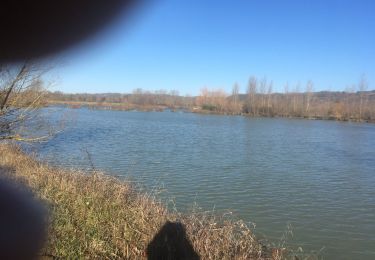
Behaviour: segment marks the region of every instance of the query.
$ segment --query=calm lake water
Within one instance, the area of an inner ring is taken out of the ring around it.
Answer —
[[[129,176],[145,185],[148,189],[163,188],[167,190],[160,197],[174,199],[177,209],[184,211],[195,202],[205,210],[214,210],[220,212],[232,212],[234,216],[256,224],[255,231],[259,237],[266,237],[276,245],[290,224],[293,234],[287,241],[295,247],[299,245],[305,250],[321,250],[324,259],[375,259],[375,125],[369,124],[283,119],[257,119],[233,116],[202,115],[189,113],[102,111],[97,110],[56,108],[51,107],[44,110],[52,123],[64,118],[65,129],[53,139],[38,148],[43,158],[55,164],[82,168],[89,167],[88,151],[96,168],[104,170],[110,174]]]

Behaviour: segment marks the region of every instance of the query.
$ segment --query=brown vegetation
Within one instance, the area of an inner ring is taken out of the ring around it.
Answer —
[[[45,104],[43,98],[46,93],[41,77],[46,72],[46,68],[34,62],[24,62],[17,65],[0,65],[0,140],[8,139],[29,141],[40,140],[41,136],[34,136],[31,132],[24,131],[25,125],[32,121],[35,127],[37,123],[38,108]],[[29,124],[27,128],[32,128]]]
[[[53,168],[36,160],[22,152],[19,148],[10,145],[0,144],[0,168],[5,171],[2,175],[22,183],[31,188],[35,195],[47,205],[50,213],[50,222],[48,234],[48,240],[41,254],[61,258],[78,259],[76,258],[125,259],[136,259],[145,258],[145,252],[147,245],[165,222],[169,220],[173,221],[180,220],[186,227],[186,232],[195,251],[204,259],[262,259],[266,258],[281,259],[280,250],[272,250],[268,253],[264,251],[264,247],[256,240],[251,231],[244,222],[225,217],[218,217],[214,215],[194,212],[184,215],[173,211],[169,211],[150,194],[137,192],[129,183],[95,172],[89,173]]]
[[[367,91],[368,84],[363,76],[358,85],[350,88],[343,92],[332,92],[328,91],[314,92],[314,85],[312,81],[307,82],[303,92],[299,84],[292,89],[287,84],[283,93],[273,93],[273,81],[269,82],[266,78],[260,80],[255,77],[251,77],[246,88],[246,94],[240,94],[238,83],[234,84],[231,95],[220,89],[214,89],[202,88],[200,93],[197,97],[179,96],[177,91],[166,92],[162,90],[153,92],[137,89],[131,94],[66,94],[59,92],[49,93],[48,99],[51,104],[63,103],[75,106],[85,105],[96,108],[128,110],[162,110],[166,108],[175,109],[185,109],[193,112],[227,114],[269,117],[285,117],[355,121],[375,122],[375,91]]]

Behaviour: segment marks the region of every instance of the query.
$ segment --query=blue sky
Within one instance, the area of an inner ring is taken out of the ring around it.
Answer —
[[[269,0],[188,0],[155,0],[150,4],[144,4],[128,19],[122,19],[112,27],[98,40],[65,54],[63,65],[59,65],[52,73],[59,77],[55,89],[67,92],[115,92],[128,93],[137,87],[149,90],[166,89],[176,89],[183,95],[187,94],[196,95],[202,87],[221,88],[229,92],[235,82],[239,83],[241,92],[245,92],[249,76],[266,77],[274,82],[274,91],[282,91],[287,81],[292,89],[299,81],[303,87],[308,80],[313,80],[315,90],[344,90],[347,86],[358,82],[362,74],[366,75],[370,89],[375,89],[375,1],[347,0],[297,0],[293,1]]]

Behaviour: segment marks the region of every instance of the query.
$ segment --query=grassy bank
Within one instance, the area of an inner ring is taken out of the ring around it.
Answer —
[[[25,154],[17,147],[0,143],[0,168],[4,176],[22,183],[31,188],[37,198],[44,202],[49,211],[49,217],[48,240],[41,254],[62,258],[137,259],[145,259],[145,251],[149,243],[164,223],[168,220],[172,221],[179,220],[185,225],[187,234],[196,252],[204,259],[280,259],[280,250],[266,250],[256,239],[249,228],[241,221],[236,221],[226,218],[192,212],[188,214],[182,214],[169,210],[149,194],[137,192],[129,183],[98,173],[90,173],[54,168],[39,162],[31,156]]]

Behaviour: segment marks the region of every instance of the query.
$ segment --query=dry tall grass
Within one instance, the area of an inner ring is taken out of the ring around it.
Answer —
[[[159,202],[147,194],[136,191],[129,183],[98,173],[88,173],[54,168],[39,162],[32,157],[23,153],[19,148],[10,145],[0,144],[0,166],[9,178],[25,184],[31,188],[35,195],[45,203],[50,213],[50,221],[48,235],[48,240],[42,254],[62,258],[74,259],[78,258],[101,259],[144,259],[146,246],[166,220],[180,220],[186,227],[187,233],[195,249],[203,259],[250,259],[281,258],[277,249],[270,254],[266,253],[261,244],[257,242],[250,229],[241,221],[235,221],[199,213],[182,214],[170,212]]]

